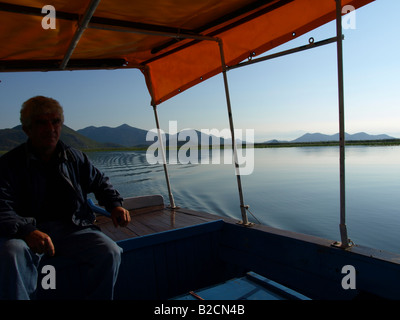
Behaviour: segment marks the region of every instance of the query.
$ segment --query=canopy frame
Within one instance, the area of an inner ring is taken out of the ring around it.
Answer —
[[[167,164],[166,153],[164,147],[164,143],[162,137],[161,129],[160,127],[157,109],[157,105],[154,104],[153,107],[154,114],[158,135],[158,141],[160,146],[160,150],[162,158],[163,164],[164,173],[167,186],[168,194],[170,203],[169,208],[173,210],[178,209],[178,208],[175,204],[174,196],[173,195],[171,186],[170,181]]]
[[[337,43],[337,57],[338,79],[338,88],[339,110],[339,128],[340,162],[340,223],[339,225],[340,229],[341,243],[333,243],[336,245],[345,249],[351,247],[352,243],[348,238],[346,222],[346,198],[345,175],[345,134],[344,89],[344,79],[343,56],[343,39],[338,35],[342,35],[342,11],[341,0],[336,0],[336,21]]]
[[[229,121],[233,152],[233,159],[235,170],[236,177],[239,196],[242,221],[239,222],[247,227],[254,225],[249,223],[247,215],[246,208],[249,208],[244,203],[243,191],[242,187],[241,178],[239,167],[239,164],[237,152],[237,145],[235,137],[235,133],[233,117],[232,112],[230,95],[227,74],[227,67],[225,62],[225,58],[223,46],[223,41],[219,39],[218,43],[220,51],[222,71],[224,83],[226,101]]]
[[[240,173],[237,157],[237,152],[227,74],[228,70],[256,62],[255,60],[243,63],[237,63],[248,53],[245,53],[234,58],[230,57],[228,63],[237,65],[228,67],[225,60],[224,41],[220,38],[224,32],[278,8],[293,4],[296,0],[279,0],[259,1],[246,5],[240,9],[194,30],[188,30],[166,26],[128,21],[94,16],[95,11],[101,0],[91,0],[83,15],[65,12],[57,10],[57,19],[76,21],[78,25],[62,59],[29,60],[33,58],[22,60],[7,59],[0,61],[0,71],[4,72],[25,71],[39,71],[59,70],[121,68],[139,68],[145,73],[146,79],[151,81],[150,63],[203,41],[212,41],[218,44],[221,65],[217,68],[223,76],[228,114],[233,147],[233,154],[240,200],[240,208],[244,225],[249,225],[244,204]],[[72,55],[83,33],[88,29],[98,29],[166,37],[174,39],[151,49],[151,53],[156,55],[136,65],[129,65],[124,58],[101,58],[73,59]],[[336,0],[336,8],[323,16],[313,17],[311,24],[327,22],[335,12],[336,25],[336,37],[317,43],[295,49],[261,58],[257,62],[308,49],[336,41],[337,45],[338,86],[339,106],[340,165],[340,226],[341,241],[333,244],[345,249],[351,245],[347,235],[346,218],[345,185],[345,134],[344,111],[344,91],[342,29],[341,17],[342,13],[342,0]],[[44,17],[40,8],[0,2],[0,12],[7,12]],[[163,149],[157,112],[157,106],[154,89],[149,81],[148,85],[152,101],[162,152],[165,160],[165,153]],[[166,175],[169,195],[172,208],[176,208],[173,198],[165,162],[164,170]],[[274,39],[274,46],[287,42],[291,35],[288,33]],[[352,0],[346,2],[360,6],[375,0]],[[298,27],[301,34],[312,29],[309,24]],[[158,103],[176,94],[171,92],[160,96]],[[176,41],[191,40],[193,41],[185,41],[181,46],[175,46]],[[168,48],[173,45],[173,49],[157,55],[160,51]],[[214,71],[212,70],[203,76],[212,77]],[[263,43],[260,48],[267,49]],[[296,36],[295,29],[292,36]],[[43,58],[42,54],[39,58]]]
[[[70,43],[67,51],[62,62],[61,61],[60,69],[65,69],[67,64],[71,57],[73,52],[77,45],[82,35],[87,28],[90,21],[97,7],[101,0],[92,0],[87,8],[85,13],[82,18],[78,23],[78,26],[76,31]]]

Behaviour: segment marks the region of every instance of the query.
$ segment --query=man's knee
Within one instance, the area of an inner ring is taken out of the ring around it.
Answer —
[[[0,239],[0,289],[0,299],[24,299],[22,300],[30,299],[31,295],[35,292],[36,288],[37,274],[38,276],[37,267],[41,257],[32,252],[24,241],[20,239]]]
[[[99,259],[108,264],[118,267],[121,261],[122,248],[119,247],[116,242],[100,231],[95,231],[92,235],[92,244],[91,248],[93,257],[95,260]]]
[[[114,264],[119,266],[121,262],[122,247],[121,249],[113,240],[109,239],[105,242],[105,253],[108,257],[113,263]]]
[[[2,262],[15,262],[23,260],[28,260],[34,263],[38,263],[38,258],[30,249],[24,240],[20,239],[10,239],[4,240],[0,241],[0,258]]]

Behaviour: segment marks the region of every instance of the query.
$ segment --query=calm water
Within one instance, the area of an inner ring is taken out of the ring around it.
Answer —
[[[284,229],[318,236],[334,240],[340,240],[339,227],[340,202],[339,197],[339,149],[335,147],[304,147],[302,148],[286,148],[254,149],[255,161],[253,174],[242,176],[245,204],[250,205],[250,210],[262,224]],[[400,147],[374,147],[352,146],[346,148],[346,200],[348,236],[354,243],[384,250],[400,253],[400,246],[398,234],[400,230]],[[239,199],[233,165],[229,164],[205,164],[201,160],[199,164],[177,164],[169,165],[171,183],[176,205],[192,209],[240,219]],[[97,167],[105,172],[124,197],[154,194],[162,194],[168,204],[168,198],[162,165],[149,165],[146,159],[146,152],[95,152],[87,154]],[[255,221],[250,214],[249,221]]]

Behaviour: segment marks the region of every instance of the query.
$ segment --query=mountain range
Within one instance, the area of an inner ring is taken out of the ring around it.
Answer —
[[[124,123],[123,125],[113,128],[105,126],[99,127],[91,126],[75,131],[64,124],[61,133],[61,139],[69,145],[78,149],[114,148],[133,147],[144,147],[152,145],[157,139],[149,136],[150,141],[146,141],[147,130],[132,127]],[[26,141],[27,137],[23,131],[21,125],[8,129],[0,129],[0,151],[6,151],[11,149]],[[165,139],[168,146],[170,140],[176,141],[176,145],[182,145],[187,143],[193,145],[198,143],[210,145],[219,139],[220,145],[223,145],[223,139],[215,137],[211,135],[207,135],[196,130],[197,140],[191,136],[187,138],[184,130],[174,135],[165,134]],[[187,139],[181,142],[177,138],[182,139]]]
[[[114,147],[120,147],[122,146],[114,143],[102,143],[91,139],[87,137],[80,134],[67,126],[63,125],[60,138],[67,144],[79,149],[109,148]],[[0,129],[0,150],[5,151],[10,150],[15,147],[26,141],[27,137],[23,130],[21,125],[15,126],[17,127],[6,129]]]
[[[115,143],[125,147],[142,146],[148,146],[157,141],[157,138],[153,138],[158,134],[155,130],[153,135],[148,136],[149,141],[145,140],[149,131],[132,127],[126,124],[124,124],[115,128],[105,126],[99,127],[90,126],[76,131],[80,134],[95,141],[106,143]],[[170,141],[176,141],[176,145],[180,145],[188,143],[190,145],[197,145],[197,143],[211,145],[210,139],[213,138],[215,142],[217,138],[203,133],[199,131],[195,130],[197,141],[193,136],[192,138],[193,131],[183,130],[176,134],[171,135],[169,134],[165,134],[165,139],[168,146]],[[223,138],[218,142],[223,143]],[[182,141],[180,140],[185,138],[186,140]]]
[[[322,142],[339,141],[339,133],[333,134],[334,135],[329,135],[318,133],[307,133],[296,139],[289,141],[270,140],[263,143],[297,143],[318,142]],[[396,138],[390,136],[385,134],[373,135],[368,134],[364,132],[358,132],[360,133],[351,134],[345,133],[345,141],[358,141],[379,140],[391,140]]]
[[[127,147],[149,146],[158,140],[146,141],[147,130],[140,129],[124,124],[114,128],[104,126],[100,127],[90,126],[76,131],[63,124],[61,139],[66,143],[78,149],[112,148]],[[0,129],[0,150],[5,151],[12,149],[27,140],[27,138],[20,125],[10,129]],[[339,134],[329,135],[318,133],[307,133],[296,139],[291,141],[270,140],[263,143],[283,143],[288,142],[292,143],[311,142],[339,141]],[[176,135],[171,135],[165,134],[166,141],[172,140],[177,142],[177,145],[185,144],[189,141],[196,143],[197,141],[207,145],[219,140],[221,146],[224,142],[223,138],[218,138],[196,131],[198,141],[188,138],[184,141],[178,141]],[[385,134],[377,135],[370,135],[363,132],[353,134],[346,134],[346,140],[381,140],[396,139]],[[185,131],[179,131],[179,138],[185,138]]]
[[[124,124],[123,125],[113,128],[105,126],[100,127],[90,126],[83,129],[77,130],[76,132],[92,140],[102,143],[114,143],[123,146],[127,147],[138,146],[144,146],[149,145],[153,142],[147,142],[146,140],[147,130],[140,129]]]

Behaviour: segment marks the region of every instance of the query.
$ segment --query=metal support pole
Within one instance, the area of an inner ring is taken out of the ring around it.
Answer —
[[[337,42],[337,37],[333,37],[328,39],[316,42],[315,43],[313,38],[309,38],[309,44],[305,45],[295,48],[268,55],[263,57],[258,58],[249,60],[248,61],[239,63],[239,64],[227,67],[228,70],[230,70],[238,68],[257,63],[277,58],[285,56],[291,54],[319,47],[336,42]]]
[[[341,243],[339,246],[342,248],[349,248],[349,241],[347,233],[346,220],[346,212],[345,189],[345,130],[344,107],[344,87],[343,64],[343,50],[342,27],[342,15],[341,0],[336,0],[336,22],[337,44],[338,75],[338,83],[339,105],[339,126],[340,148],[340,226]]]
[[[66,55],[64,57],[63,61],[61,62],[60,69],[65,69],[72,55],[72,54],[76,47],[83,33],[87,28],[92,17],[95,11],[101,0],[92,0],[89,5],[84,14],[82,19],[78,22],[78,27],[70,44],[69,45]]]
[[[223,44],[221,40],[218,41],[220,51],[222,68],[222,72],[224,81],[225,92],[227,105],[228,113],[230,128],[232,142],[234,163],[235,167],[237,182],[240,201],[240,206],[242,218],[242,224],[246,226],[250,226],[251,225],[248,220],[247,216],[246,207],[244,204],[243,191],[242,192],[241,178],[240,174],[239,167],[237,152],[237,148],[234,131],[234,127],[231,106],[229,90],[228,84],[227,73],[227,67],[225,61],[224,53],[223,48]]]
[[[176,208],[173,196],[171,189],[168,172],[166,156],[165,151],[163,144],[162,136],[160,127],[159,122],[157,110],[157,105],[154,104],[153,107],[156,124],[158,132],[158,137],[160,145],[160,149],[162,154],[164,171],[167,185],[169,198],[170,202],[170,208],[172,209],[176,209]]]

